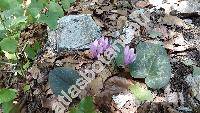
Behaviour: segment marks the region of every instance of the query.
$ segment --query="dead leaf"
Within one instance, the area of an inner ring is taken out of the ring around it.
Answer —
[[[100,8],[104,11],[109,11],[113,9],[112,5],[108,5],[110,6],[103,6]]]
[[[104,11],[100,9],[96,9],[95,12],[97,14],[102,14],[103,12]]]
[[[118,30],[120,30],[125,26],[127,19],[127,17],[125,16],[120,16],[117,21],[117,26]]]
[[[118,9],[117,12],[118,14],[126,16],[128,15],[127,9]]]
[[[80,96],[81,98],[86,96],[87,95],[92,95],[94,96],[100,94],[103,88],[103,84],[107,78],[111,76],[112,75],[109,69],[108,68],[104,68],[102,72],[98,73],[96,78],[93,80],[92,81],[92,82],[88,84],[88,85],[85,89],[85,91],[82,91],[83,93],[82,92]]]
[[[43,98],[41,99],[42,107],[50,109],[52,109],[53,104],[57,102],[57,97],[56,97],[53,95],[48,98]]]
[[[104,82],[104,87],[103,91],[95,96],[95,102],[99,108],[102,106],[108,106],[106,107],[110,108],[112,100],[112,96],[115,95],[117,95],[121,93],[125,94],[129,93],[128,88],[132,83],[130,80],[128,80],[125,78],[115,76],[113,77],[112,77],[108,79]]]
[[[32,77],[35,79],[37,79],[39,75],[40,76],[41,75],[40,70],[37,66],[33,66],[27,71],[31,74],[31,78]]]
[[[176,16],[166,15],[165,15],[163,19],[163,23],[168,25],[172,25],[183,26],[185,25],[184,21]]]
[[[138,1],[135,5],[136,7],[141,8],[147,7],[149,4],[148,2],[144,1]]]

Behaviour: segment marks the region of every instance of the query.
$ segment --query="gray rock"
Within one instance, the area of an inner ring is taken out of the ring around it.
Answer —
[[[91,16],[89,15],[81,14],[83,15],[71,15],[63,17],[58,21],[58,26],[57,30],[52,30],[54,31],[48,30],[48,40],[50,48],[52,48],[56,50],[65,49],[71,50],[84,49],[89,48],[89,44],[95,40],[101,37],[100,27],[97,26]]]

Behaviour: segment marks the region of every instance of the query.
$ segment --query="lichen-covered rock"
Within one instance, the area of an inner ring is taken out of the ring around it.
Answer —
[[[49,47],[50,46],[52,48],[57,50],[62,49],[83,49],[88,48],[90,43],[97,39],[101,37],[100,29],[101,28],[97,26],[91,16],[89,15],[81,14],[83,15],[71,15],[63,17],[58,21],[58,26],[57,30],[50,31],[49,29],[48,34]]]

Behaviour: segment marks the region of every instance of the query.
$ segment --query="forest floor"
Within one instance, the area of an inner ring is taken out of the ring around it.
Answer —
[[[173,11],[169,14],[166,13],[164,8],[157,9],[151,4],[149,2],[133,0],[93,0],[85,2],[81,2],[77,1],[65,15],[91,14],[97,25],[101,27],[102,31],[102,35],[111,39],[116,37],[125,36],[130,37],[130,46],[134,48],[141,41],[145,41],[155,43],[163,43],[168,55],[172,69],[172,75],[170,79],[170,83],[164,88],[157,90],[150,89],[154,97],[153,102],[145,102],[136,107],[130,104],[126,104],[123,108],[118,108],[112,100],[112,94],[116,94],[122,91],[114,91],[106,86],[111,84],[113,88],[123,90],[123,88],[128,86],[129,82],[138,81],[146,87],[143,79],[133,79],[125,68],[119,68],[113,69],[113,67],[109,65],[100,73],[101,77],[97,78],[87,86],[87,88],[82,92],[80,98],[75,99],[70,106],[72,106],[80,101],[81,96],[89,95],[95,97],[95,105],[98,110],[103,113],[156,113],[200,113],[200,96],[199,91],[200,87],[199,80],[195,81],[192,76],[200,67],[200,15],[197,13],[180,13]],[[44,25],[31,25],[21,33],[21,38],[19,42],[20,47],[19,50],[23,49],[24,42],[33,42],[37,41],[42,44],[42,48],[33,62],[31,67],[29,67],[25,73],[25,76],[14,77],[10,64],[2,65],[0,69],[0,87],[11,87],[19,90],[18,96],[16,100],[19,104],[21,112],[28,113],[52,113],[52,103],[54,103],[56,99],[51,90],[48,83],[48,73],[56,67],[71,67],[75,69],[79,69],[93,62],[88,56],[88,50],[80,50],[69,52],[57,52],[46,50],[46,44],[48,36],[47,27]],[[30,85],[30,88],[28,92],[23,91],[24,84]],[[194,94],[194,90],[197,90],[197,94]]]

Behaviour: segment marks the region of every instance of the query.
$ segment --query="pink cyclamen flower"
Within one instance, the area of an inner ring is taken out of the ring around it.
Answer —
[[[99,40],[96,40],[91,44],[90,49],[91,55],[92,53],[92,58],[97,58],[98,56],[99,55],[103,53],[109,46],[108,38],[101,37]]]
[[[133,62],[136,58],[136,54],[134,52],[134,48],[129,48],[129,46],[126,46],[124,49],[124,64],[127,65]]]

